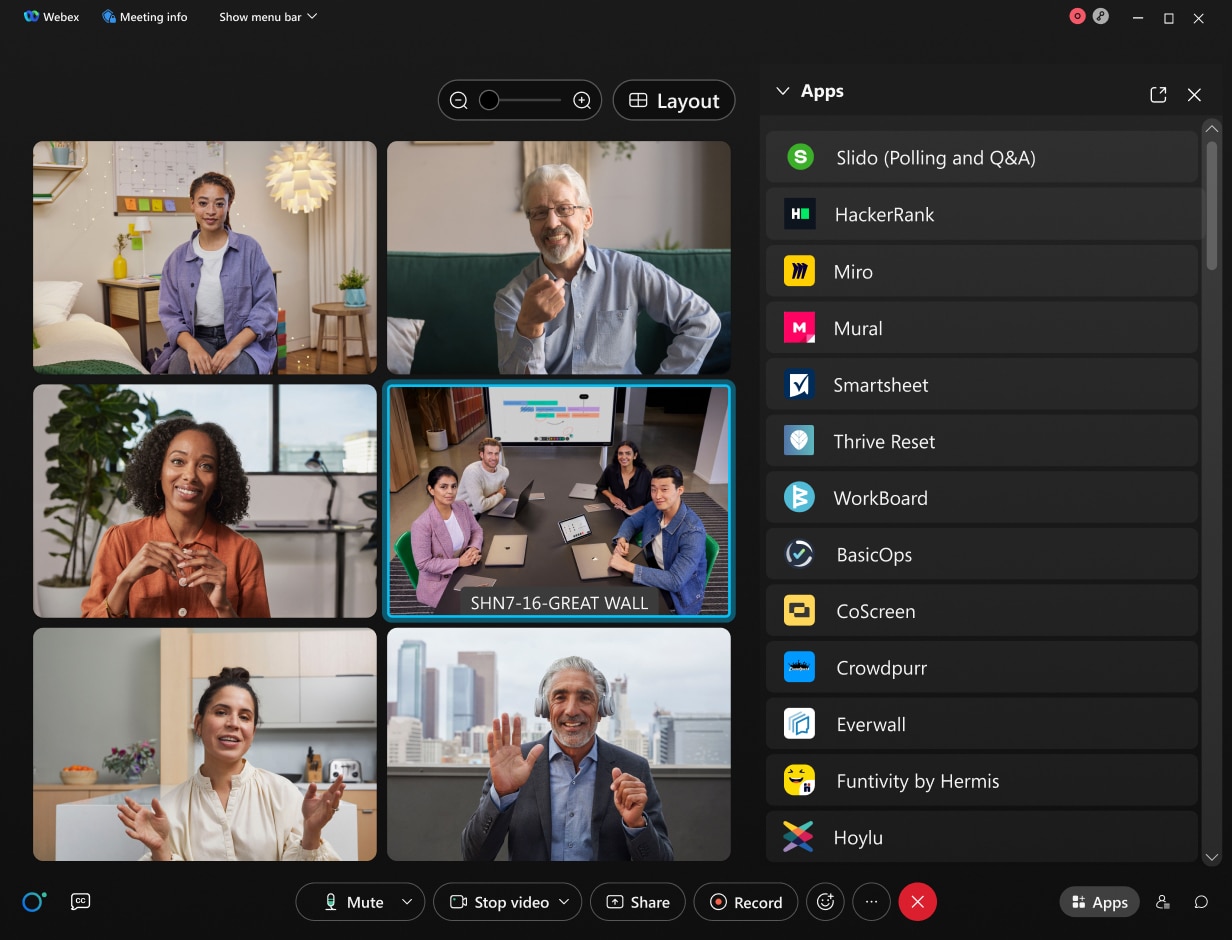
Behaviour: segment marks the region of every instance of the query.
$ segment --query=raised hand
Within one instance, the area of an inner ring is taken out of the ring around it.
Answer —
[[[646,824],[644,810],[648,800],[646,786],[639,778],[627,773],[622,773],[618,767],[613,767],[611,789],[614,794],[614,803],[626,826],[632,829],[641,828]]]
[[[302,812],[305,824],[305,836],[312,834],[319,834],[321,830],[334,816],[338,808],[346,784],[339,775],[327,790],[319,791],[315,783],[309,784],[302,806]]]
[[[508,713],[502,713],[501,717],[493,721],[493,731],[488,734],[488,747],[493,788],[500,798],[518,790],[527,782],[535,762],[544,749],[543,744],[535,744],[524,758],[521,752],[521,718],[516,716],[511,723]]]
[[[152,800],[150,808],[144,807],[132,798],[126,796],[124,804],[119,806],[118,817],[126,827],[126,833],[129,837],[141,842],[150,850],[154,860],[169,860],[171,854],[166,844],[170,837],[171,827],[169,819],[164,813],[159,802],[156,798]]]

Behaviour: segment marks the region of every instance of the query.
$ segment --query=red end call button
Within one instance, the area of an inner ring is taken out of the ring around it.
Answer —
[[[927,884],[920,882],[914,882],[904,887],[898,896],[898,906],[903,916],[912,921],[922,921],[931,917],[937,908],[937,896],[933,889]]]

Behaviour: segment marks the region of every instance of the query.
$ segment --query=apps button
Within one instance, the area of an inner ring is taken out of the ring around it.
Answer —
[[[1059,902],[1062,911],[1068,916],[1076,918],[1122,918],[1129,917],[1136,913],[1140,905],[1140,898],[1135,889],[1125,886],[1101,886],[1080,885],[1067,887],[1060,895]]]

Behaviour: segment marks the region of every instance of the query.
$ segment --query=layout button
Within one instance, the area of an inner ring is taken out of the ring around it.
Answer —
[[[711,121],[725,119],[734,110],[735,100],[734,91],[725,81],[713,79],[671,80],[628,80],[617,86],[613,96],[613,107],[626,120],[666,120]]]

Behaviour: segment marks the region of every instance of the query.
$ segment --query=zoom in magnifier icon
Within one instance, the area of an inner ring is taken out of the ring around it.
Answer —
[[[455,91],[450,95],[449,100],[450,106],[456,109],[467,109],[467,98],[466,94],[460,91]]]
[[[589,109],[591,101],[591,98],[589,94],[583,91],[578,91],[573,97],[573,103],[576,108],[581,109]]]

